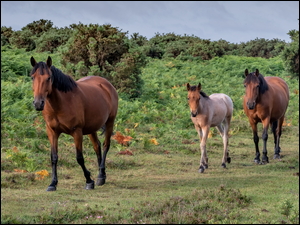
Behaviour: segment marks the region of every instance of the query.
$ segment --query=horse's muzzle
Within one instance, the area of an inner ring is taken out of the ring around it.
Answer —
[[[197,112],[193,113],[195,112],[191,112],[191,116],[194,117],[196,117],[197,116]]]
[[[37,111],[42,111],[44,109],[45,101],[44,100],[36,101],[34,99],[33,104],[34,106]]]
[[[247,102],[247,107],[249,110],[253,110],[255,107],[256,103],[254,102],[251,103]]]

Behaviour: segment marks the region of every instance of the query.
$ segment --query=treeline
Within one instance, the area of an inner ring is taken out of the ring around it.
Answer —
[[[50,20],[41,20],[32,22],[18,31],[13,31],[11,27],[1,26],[1,46],[8,46],[5,48],[11,48],[24,49],[27,51],[57,53],[61,55],[61,63],[64,68],[62,70],[77,79],[84,76],[91,75],[97,75],[105,77],[113,83],[119,92],[126,93],[132,98],[138,97],[141,93],[142,81],[139,76],[141,68],[147,63],[149,58],[153,58],[162,59],[170,57],[182,60],[200,61],[209,60],[217,56],[232,55],[251,57],[255,57],[270,58],[278,56],[282,57],[288,72],[293,76],[299,77],[299,31],[292,30],[287,33],[291,39],[291,44],[278,39],[267,40],[262,38],[236,44],[224,40],[212,41],[194,36],[178,35],[171,33],[164,34],[156,33],[154,37],[149,40],[137,32],[128,37],[128,32],[123,32],[117,28],[107,24],[102,25],[94,24],[85,25],[80,23],[78,24],[72,24],[68,27],[62,28],[56,28]]]

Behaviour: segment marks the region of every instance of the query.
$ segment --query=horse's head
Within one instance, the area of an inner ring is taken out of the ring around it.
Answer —
[[[49,56],[46,62],[47,63],[41,62],[37,63],[35,59],[32,56],[30,60],[33,67],[31,74],[32,82],[33,80],[32,86],[34,94],[34,99],[33,104],[36,110],[41,112],[44,108],[45,102],[47,97],[52,91],[51,73],[51,69],[50,68],[52,64],[52,60],[50,56]]]
[[[188,98],[187,96],[189,106],[190,108],[191,115],[192,117],[196,117],[198,113],[199,103],[201,95],[200,94],[201,89],[201,85],[199,82],[198,86],[190,86],[189,82],[188,84],[187,82]]]
[[[247,68],[245,71],[245,78],[244,83],[245,91],[245,95],[244,97],[246,101],[247,108],[251,110],[254,109],[259,95],[260,82],[259,77],[259,71],[257,68],[255,72],[249,73]]]

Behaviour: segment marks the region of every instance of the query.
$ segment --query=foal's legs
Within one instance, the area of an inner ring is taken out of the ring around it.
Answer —
[[[72,135],[74,139],[76,150],[76,158],[79,165],[81,166],[84,173],[84,175],[86,179],[86,185],[85,189],[94,189],[94,182],[90,177],[90,173],[86,168],[84,164],[84,160],[82,150],[82,145],[83,137],[82,130],[80,129],[76,129],[73,133]]]
[[[222,167],[225,168],[226,168],[226,160],[229,164],[231,162],[231,158],[229,157],[228,148],[228,136],[229,126],[227,121],[224,121],[224,130],[221,123],[216,127],[220,134],[223,140],[224,152],[223,150]]]
[[[203,171],[208,168],[208,160],[206,148],[206,143],[210,127],[211,126],[206,126],[201,129],[202,128],[197,128],[202,130],[200,131],[197,130],[197,131],[202,133],[202,138],[200,138],[200,144],[201,154],[200,163],[199,172],[201,173],[205,172]]]

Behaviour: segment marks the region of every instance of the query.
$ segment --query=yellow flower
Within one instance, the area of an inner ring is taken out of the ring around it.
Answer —
[[[158,145],[159,144],[155,138],[151,139],[150,138],[150,142],[154,144],[154,145]]]
[[[47,170],[41,170],[41,171],[34,173],[37,175],[36,179],[38,180],[42,180],[45,176],[49,176],[49,174]]]

